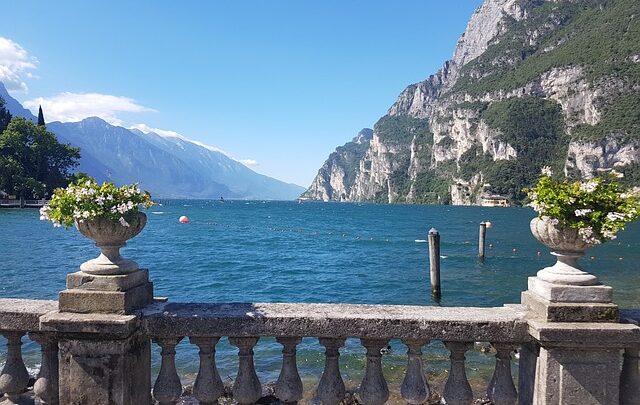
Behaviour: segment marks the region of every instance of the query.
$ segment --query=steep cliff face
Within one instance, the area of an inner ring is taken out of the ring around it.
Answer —
[[[354,199],[351,193],[357,171],[357,167],[368,149],[373,136],[373,131],[368,128],[364,128],[349,142],[338,148],[332,153],[318,172],[311,185],[300,197],[324,201],[349,201]]]
[[[471,18],[455,49],[454,56],[439,71],[422,82],[408,86],[374,127],[371,140],[356,163],[331,165],[328,159],[305,196],[323,200],[473,204],[485,193],[503,194],[518,202],[523,196],[521,189],[535,182],[541,166],[548,165],[571,177],[590,177],[599,168],[617,167],[632,173],[640,173],[640,26],[635,19],[640,13],[640,2],[633,0],[486,0]],[[336,178],[352,177],[353,183],[337,182],[338,188],[331,188],[332,181],[322,182],[328,167]],[[319,182],[329,187],[318,187]]]

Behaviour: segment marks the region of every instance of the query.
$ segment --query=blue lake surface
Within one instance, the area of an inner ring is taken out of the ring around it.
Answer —
[[[149,269],[157,296],[165,296],[176,302],[328,302],[387,304],[438,305],[431,298],[429,285],[427,233],[432,226],[439,230],[441,238],[443,306],[501,306],[506,303],[517,303],[530,275],[554,262],[547,249],[532,237],[528,223],[535,216],[531,209],[436,206],[236,201],[167,200],[148,210],[148,223],[142,234],[130,241],[122,254]],[[98,255],[97,249],[74,229],[63,230],[39,220],[37,210],[0,209],[2,280],[0,297],[55,299],[64,286],[66,274],[77,270],[80,263]],[[616,302],[623,307],[640,307],[640,224],[636,223],[620,234],[617,240],[590,250],[582,261],[583,267],[614,288]],[[256,349],[256,366],[263,382],[274,381],[280,368],[281,348],[274,339],[261,339]],[[324,360],[316,339],[305,339],[300,348],[298,361],[303,379],[310,381],[320,376]],[[358,382],[364,367],[364,351],[356,340],[349,340],[340,363],[348,380]],[[401,379],[406,350],[399,342],[392,342],[392,354],[384,357],[385,373],[392,382]],[[218,346],[217,362],[223,377],[235,375],[237,364],[235,350],[224,339]],[[187,381],[198,368],[196,348],[184,343],[178,349],[178,367]],[[447,352],[440,343],[432,343],[426,351],[427,368],[435,373],[448,367]],[[494,224],[487,232],[487,257],[483,263],[477,259],[478,224],[485,219]],[[493,362],[492,356],[473,352],[468,356],[471,369],[483,370]],[[36,344],[25,344],[27,362],[37,363]],[[187,215],[192,222],[185,225],[177,222],[180,215]]]

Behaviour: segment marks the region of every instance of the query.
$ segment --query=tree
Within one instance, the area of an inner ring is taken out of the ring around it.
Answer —
[[[0,189],[11,194],[19,195],[22,200],[29,197],[39,198],[52,193],[53,189],[66,186],[73,176],[72,171],[77,166],[80,155],[79,148],[59,143],[55,135],[42,126],[37,125],[23,118],[13,118],[5,130],[0,135]]]
[[[8,125],[11,120],[11,115],[8,110],[3,106],[5,106],[5,102],[0,96],[0,133],[4,131]]]
[[[38,120],[37,122],[38,126],[45,126],[45,122],[43,113],[41,105],[40,107],[39,105]]]

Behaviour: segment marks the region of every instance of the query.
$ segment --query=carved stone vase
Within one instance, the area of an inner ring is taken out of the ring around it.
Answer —
[[[586,250],[594,246],[584,241],[578,233],[577,229],[570,228],[559,225],[554,225],[549,218],[542,219],[537,217],[530,222],[530,228],[533,236],[543,244],[551,249],[551,254],[557,257],[557,261],[554,265],[538,271],[537,276],[540,279],[553,284],[577,286],[592,286],[600,284],[597,277],[581,269],[578,263],[579,258],[583,256]]]
[[[129,222],[130,227],[124,226],[118,222],[103,218],[99,218],[82,222],[76,221],[75,225],[79,232],[86,237],[95,241],[95,245],[101,250],[101,254],[96,258],[92,259],[81,264],[80,269],[85,273],[95,275],[122,275],[134,272],[140,268],[135,261],[123,258],[120,254],[120,249],[126,245],[126,241],[134,237],[140,233],[146,224],[147,220],[147,216],[143,213],[138,213],[136,217]]]

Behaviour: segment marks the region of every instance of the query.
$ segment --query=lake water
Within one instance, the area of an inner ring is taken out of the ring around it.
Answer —
[[[168,200],[148,210],[148,223],[142,234],[130,241],[122,254],[149,269],[157,296],[165,296],[175,302],[330,302],[388,304],[437,305],[431,300],[428,274],[427,231],[434,226],[441,232],[442,306],[500,306],[506,303],[518,303],[528,277],[554,261],[546,249],[531,236],[528,224],[534,213],[531,209],[433,206],[241,201],[188,201]],[[0,209],[2,279],[0,297],[55,299],[64,286],[66,274],[77,270],[80,263],[97,255],[97,249],[74,229],[62,230],[38,219],[38,210]],[[640,224],[633,224],[615,241],[592,249],[583,260],[583,266],[615,289],[615,302],[624,307],[640,306]],[[256,367],[263,382],[275,381],[280,367],[280,346],[272,339],[262,338],[256,349]],[[316,339],[309,338],[299,348],[298,364],[305,383],[312,386],[321,374],[324,358]],[[359,383],[364,367],[364,351],[357,340],[349,340],[341,358],[344,375],[351,385]],[[385,372],[392,385],[400,382],[404,371],[406,349],[398,342],[392,342],[392,352],[384,358]],[[185,381],[192,380],[198,366],[196,349],[183,342],[178,349],[177,365]],[[217,364],[224,379],[234,377],[237,365],[235,350],[224,340],[218,344]],[[427,366],[434,378],[448,366],[447,351],[436,341],[425,350]],[[488,375],[493,356],[471,351],[468,366],[483,378]],[[494,225],[487,231],[487,257],[483,263],[477,259],[478,224],[485,219]],[[37,345],[28,342],[25,346],[26,362],[34,368],[38,360]],[[184,226],[177,221],[180,215],[187,215],[192,221]],[[156,353],[153,367],[158,366]]]

